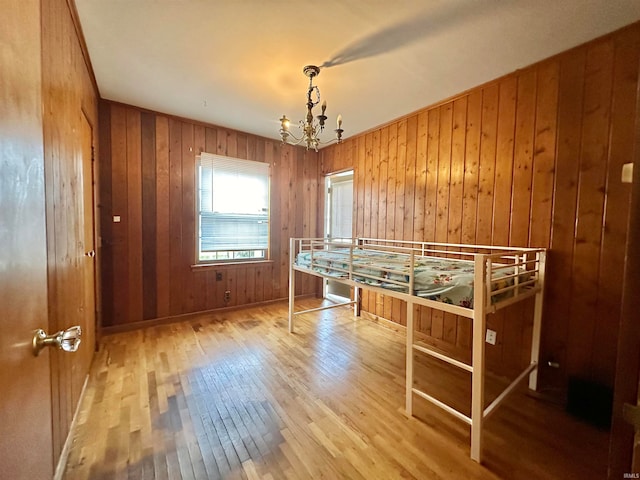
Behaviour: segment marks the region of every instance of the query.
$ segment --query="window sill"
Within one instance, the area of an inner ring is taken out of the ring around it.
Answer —
[[[249,266],[253,266],[263,264],[271,264],[275,261],[268,259],[270,260],[256,260],[236,261],[222,262],[200,263],[191,265],[191,269],[194,271],[201,270],[205,270],[214,268],[217,269],[228,267]]]

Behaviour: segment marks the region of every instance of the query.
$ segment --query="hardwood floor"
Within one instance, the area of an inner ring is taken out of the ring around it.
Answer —
[[[297,317],[296,334],[287,334],[285,303],[201,316],[187,321],[103,337],[80,410],[65,474],[66,479],[384,479],[405,478],[428,479],[605,479],[608,435],[569,417],[558,407],[516,391],[486,424],[483,466],[469,459],[469,427],[416,397],[417,419],[404,416],[404,334],[367,320],[354,318],[346,307]],[[430,381],[432,390],[440,398],[455,397],[458,404],[469,403],[469,376],[429,358],[416,370],[421,381]],[[499,380],[488,380],[489,402]],[[299,301],[309,307],[318,305],[320,300]]]

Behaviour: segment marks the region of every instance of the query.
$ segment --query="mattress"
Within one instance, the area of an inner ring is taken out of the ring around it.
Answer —
[[[359,283],[405,293],[409,293],[409,255],[399,254],[360,249],[354,249],[352,254],[348,248],[339,249],[308,251],[299,253],[296,258],[296,265],[316,272],[329,277],[342,278],[349,278],[349,263],[352,258],[352,279]],[[416,256],[414,260],[414,288],[411,294],[432,300],[473,309],[474,273],[474,261],[438,257]],[[492,292],[514,284],[513,268],[496,269],[492,274]],[[513,294],[511,290],[505,294],[492,297],[494,302]],[[528,279],[528,275],[524,273],[520,275],[521,283]]]

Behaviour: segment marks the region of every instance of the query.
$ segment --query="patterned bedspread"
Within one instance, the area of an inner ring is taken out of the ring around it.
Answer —
[[[469,308],[473,308],[474,265],[473,261],[436,257],[416,257],[414,271],[414,295],[433,300]],[[408,293],[409,272],[408,255],[391,254],[366,250],[353,249],[353,280],[365,284],[401,292]],[[314,270],[325,275],[340,278],[347,278],[349,274],[349,249],[313,251],[313,266],[311,266],[312,252],[302,252],[297,255],[296,265]],[[497,290],[513,284],[513,277],[507,277],[514,272],[511,268],[493,271],[492,290]],[[520,274],[521,281],[526,280],[526,274]],[[497,295],[493,300],[498,301]]]

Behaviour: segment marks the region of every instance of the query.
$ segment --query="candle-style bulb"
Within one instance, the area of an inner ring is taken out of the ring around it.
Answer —
[[[342,124],[342,117],[340,113],[337,118],[337,125],[338,129],[340,129]]]
[[[327,106],[326,101],[323,101],[323,102],[321,106],[323,116],[324,114]]]

